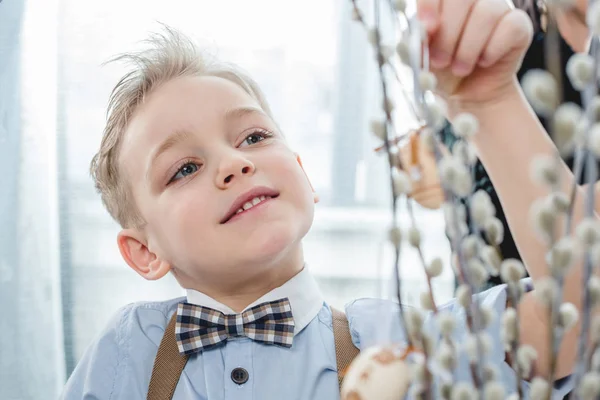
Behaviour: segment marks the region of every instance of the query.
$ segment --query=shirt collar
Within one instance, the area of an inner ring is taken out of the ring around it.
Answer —
[[[281,286],[272,290],[245,308],[244,311],[256,305],[267,302],[278,300],[287,297],[291,305],[294,321],[294,335],[298,334],[303,329],[316,317],[323,305],[324,300],[316,282],[305,266],[301,271]],[[227,306],[217,301],[205,294],[196,290],[190,289],[186,289],[187,295],[187,301],[192,304],[208,307],[227,314],[238,314]]]

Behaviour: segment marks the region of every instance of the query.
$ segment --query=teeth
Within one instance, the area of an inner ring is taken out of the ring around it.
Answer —
[[[236,214],[238,214],[246,210],[247,210],[256,205],[267,199],[271,199],[270,198],[269,196],[259,196],[252,199],[252,200],[245,203],[244,204],[241,208],[236,211]]]

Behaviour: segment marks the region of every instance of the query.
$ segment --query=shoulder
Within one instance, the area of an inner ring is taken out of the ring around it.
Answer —
[[[162,335],[171,317],[176,311],[178,304],[186,300],[183,297],[159,302],[139,302],[130,304],[119,311],[116,315],[114,320],[118,325],[112,327],[119,330],[123,336],[142,334],[146,336],[158,345],[162,339]],[[158,341],[154,340],[158,337]]]
[[[184,300],[184,297],[160,302],[142,302],[132,303],[123,307],[114,314],[105,327],[88,347],[70,377],[63,391],[63,399],[71,399],[86,398],[93,395],[97,398],[120,398],[124,390],[129,390],[138,385],[143,388],[150,375],[155,355],[170,318],[176,310],[177,305]]]
[[[170,318],[176,310],[179,303],[185,300],[185,298],[176,298],[171,300],[156,302],[139,302],[128,304],[116,312],[108,323],[103,331],[92,345],[102,343],[103,339],[108,338],[114,338],[116,346],[126,346],[133,340],[133,345],[140,342],[135,339],[139,336],[143,336],[158,347]]]
[[[404,331],[400,319],[400,311],[398,303],[391,300],[371,298],[361,298],[348,303],[345,308],[353,341],[358,348],[362,349],[375,344],[398,343],[406,342]],[[491,308],[496,315],[500,315],[505,308],[507,296],[506,291],[506,285],[498,285],[473,296],[474,301],[476,301],[482,306]],[[443,305],[438,305],[438,311],[453,314],[459,322],[458,331],[465,332],[465,311],[454,298]],[[436,331],[435,319],[432,313],[423,311],[411,306],[402,305],[404,311],[412,310],[421,311],[424,321],[424,330],[428,332]]]

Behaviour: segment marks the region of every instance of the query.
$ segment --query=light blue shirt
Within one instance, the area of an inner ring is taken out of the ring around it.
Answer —
[[[334,400],[339,398],[331,309],[323,300],[316,283],[306,269],[284,284],[247,307],[288,296],[294,314],[295,328],[293,343],[290,349],[255,342],[247,338],[230,338],[225,345],[190,356],[173,396],[173,400]],[[87,350],[67,383],[62,396],[66,400],[145,400],[155,357],[165,329],[179,302],[186,301],[228,312],[232,310],[201,293],[189,290],[186,297],[162,302],[131,303],[118,312]],[[398,305],[391,301],[375,299],[359,299],[345,307],[354,344],[360,349],[376,344],[404,341],[398,321]],[[500,318],[496,318],[487,330],[493,339],[492,353],[487,360],[499,369],[501,381],[511,394],[516,384],[514,371],[505,363],[505,356],[500,335]],[[477,295],[480,304],[490,306],[500,315],[506,305],[506,286],[498,286]],[[464,309],[453,301],[439,309],[455,314],[459,319],[455,337],[458,343],[463,343],[466,332]],[[562,399],[572,388],[571,380],[567,378],[554,388],[553,399]],[[467,359],[460,359],[455,379],[465,381],[470,380]],[[240,386],[232,380],[231,373],[236,368],[244,368],[248,373],[248,381]],[[425,330],[436,337],[436,325],[429,315],[425,321]],[[528,393],[528,383],[522,382],[523,392]]]

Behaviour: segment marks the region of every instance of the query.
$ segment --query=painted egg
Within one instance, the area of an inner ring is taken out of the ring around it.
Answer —
[[[404,398],[409,388],[412,376],[410,366],[404,359],[403,354],[393,347],[371,347],[360,352],[351,364],[345,374],[341,394],[341,400],[396,400]]]

